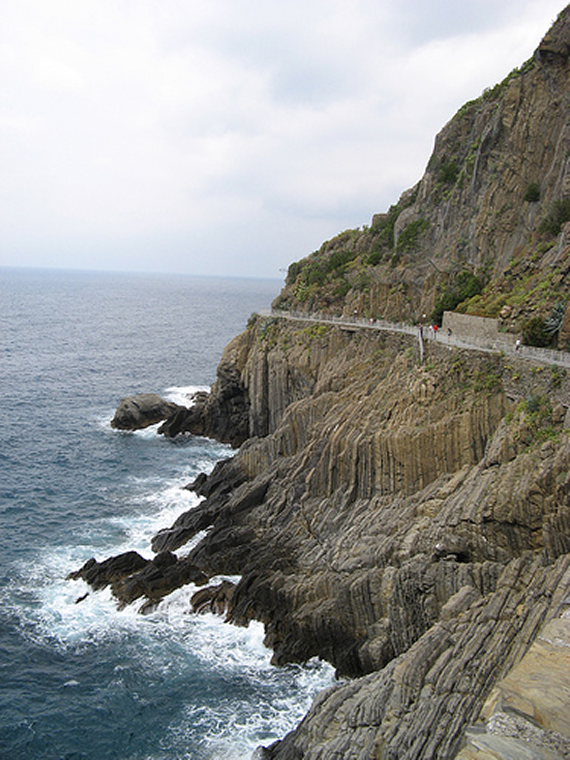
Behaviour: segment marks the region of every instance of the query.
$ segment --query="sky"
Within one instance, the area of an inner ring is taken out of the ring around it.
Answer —
[[[340,231],[369,224],[373,214],[385,210],[423,175],[436,134],[464,102],[476,97],[529,57],[565,3],[556,0],[287,0],[0,0],[0,265],[281,278],[288,265],[312,252]]]

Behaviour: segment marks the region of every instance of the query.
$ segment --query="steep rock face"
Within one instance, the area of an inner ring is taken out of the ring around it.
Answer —
[[[267,755],[272,760],[376,759],[423,760],[430,758],[453,758],[461,745],[465,723],[475,720],[492,683],[499,679],[518,661],[546,619],[558,615],[570,582],[570,564],[567,556],[546,567],[541,559],[526,556],[509,564],[499,579],[497,591],[467,606],[432,626],[408,651],[379,672],[325,692],[316,702],[298,730],[272,748]],[[487,760],[502,756],[490,753],[482,756]],[[555,753],[552,757],[564,758],[568,755]],[[529,754],[528,758],[538,758],[539,754]],[[528,756],[513,754],[512,759]],[[472,756],[461,753],[462,760]]]
[[[563,430],[564,406],[553,412],[552,403],[568,398],[569,384],[548,373],[534,373],[523,363],[506,366],[504,359],[432,345],[426,366],[418,364],[415,338],[333,328],[324,332],[282,321],[258,320],[247,338],[250,350],[242,369],[242,381],[249,394],[252,418],[260,419],[269,397],[291,399],[283,414],[266,421],[266,437],[249,439],[232,462],[232,471],[244,474],[221,502],[216,492],[176,523],[188,525],[185,541],[199,528],[212,526],[208,536],[190,553],[191,561],[209,575],[242,573],[230,606],[230,619],[237,623],[260,618],[266,625],[267,643],[274,649],[274,662],[301,661],[315,654],[327,658],[345,674],[356,675],[373,671],[405,652],[441,618],[493,593],[507,566],[527,553],[540,553],[547,564],[569,551],[568,469],[570,455]],[[175,548],[176,525],[159,535],[154,549]],[[537,413],[528,411],[526,396],[547,400]],[[299,377],[311,393],[299,400]]]
[[[554,304],[569,297],[570,287],[567,274],[570,263],[570,248],[561,227],[570,219],[570,107],[569,68],[570,13],[567,7],[529,61],[479,98],[466,104],[438,134],[424,177],[385,214],[375,215],[370,228],[349,230],[324,244],[319,251],[290,267],[286,288],[276,301],[279,307],[349,314],[355,310],[366,316],[417,320],[432,313],[437,300],[451,293],[458,293],[454,306],[463,301],[465,309],[482,316],[498,316],[505,305],[510,307],[507,325],[516,329],[534,311],[545,317]],[[457,281],[465,274],[477,275],[477,286],[463,292]],[[525,296],[519,290],[523,279]]]

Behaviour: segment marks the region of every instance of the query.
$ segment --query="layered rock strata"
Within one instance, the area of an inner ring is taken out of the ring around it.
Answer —
[[[493,684],[522,656],[543,624],[556,614],[569,591],[568,556],[570,549],[570,444],[565,426],[570,386],[563,370],[431,344],[423,366],[414,337],[332,328],[315,332],[315,326],[260,318],[242,339],[249,349],[240,354],[239,372],[254,420],[264,419],[263,437],[251,437],[234,457],[196,486],[204,501],[155,538],[154,550],[175,549],[204,527],[210,532],[189,556],[207,575],[242,574],[242,579],[223,605],[230,621],[244,624],[253,618],[262,620],[277,664],[320,656],[335,664],[340,673],[357,678],[320,699],[296,733],[269,751],[274,758],[451,758],[464,740],[466,727],[476,719]],[[281,414],[261,416],[276,398]]]
[[[262,753],[273,760],[484,760],[521,757],[535,760],[568,757],[569,683],[551,662],[565,662],[570,571],[570,380],[564,370],[505,356],[429,345],[421,356],[413,336],[258,317],[226,348],[213,389],[189,411],[177,412],[162,428],[167,436],[189,431],[241,446],[240,452],[191,485],[204,500],[153,538],[159,568],[146,566],[110,582],[130,598],[133,584],[153,603],[159,594],[143,584],[147,574],[179,566],[196,568],[202,580],[222,574],[242,576],[239,584],[207,587],[194,596],[195,609],[220,611],[234,624],[262,620],[276,665],[324,657],[348,680],[320,696],[299,728]],[[461,270],[486,272],[485,296],[509,323],[568,294],[570,247],[562,212],[569,197],[569,72],[570,10],[566,8],[528,65],[493,91],[465,107],[441,132],[424,179],[370,229],[331,244],[316,257],[291,272],[279,305],[333,310],[407,319],[432,309],[437,293]],[[345,288],[329,283],[330,263],[351,264]],[[208,532],[183,561],[171,554],[204,529]],[[366,258],[374,268],[369,284],[356,278]],[[394,253],[388,264],[373,246],[388,241]],[[547,217],[553,207],[562,213],[558,220]],[[563,318],[559,338],[568,328]]]

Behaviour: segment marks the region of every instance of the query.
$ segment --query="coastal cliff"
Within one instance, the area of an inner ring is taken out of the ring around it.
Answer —
[[[555,687],[544,661],[535,658],[531,679],[544,672],[543,693],[529,698],[523,675],[517,684],[527,700],[489,698],[557,619],[569,645],[567,622],[570,588],[570,383],[563,369],[532,364],[520,358],[429,345],[422,364],[414,337],[258,316],[227,350],[206,408],[204,431],[220,435],[219,420],[230,399],[236,425],[225,439],[242,445],[237,455],[213,474],[212,490],[187,522],[158,535],[155,548],[173,548],[189,537],[198,521],[211,530],[189,556],[208,575],[231,572],[242,576],[226,607],[232,622],[263,621],[276,664],[323,656],[350,680],[319,697],[300,727],[264,753],[275,760],[322,759],[570,757],[569,718],[554,720],[545,695]],[[569,87],[570,11],[565,8],[528,63],[476,101],[467,104],[439,134],[424,178],[385,214],[375,216],[370,228],[346,232],[290,268],[285,289],[274,304],[281,309],[415,321],[444,307],[499,319],[502,330],[520,331],[533,319],[547,324],[553,308],[568,301],[570,165]],[[562,714],[570,714],[567,682],[561,686]],[[565,314],[554,338],[565,348]]]
[[[242,576],[236,587],[206,588],[198,592],[195,607],[223,612],[236,625],[261,620],[276,663],[303,662],[315,656],[329,660],[345,680],[319,697],[302,723],[288,736],[260,753],[273,760],[426,760],[570,757],[570,682],[551,661],[566,663],[570,635],[570,379],[565,369],[530,361],[522,355],[452,348],[429,341],[421,353],[416,336],[274,316],[253,316],[246,331],[226,348],[213,389],[191,411],[166,421],[162,433],[207,435],[240,447],[238,452],[192,486],[205,499],[154,537],[153,549],[175,566],[174,552],[205,528],[208,532],[183,561],[207,577],[223,574]],[[569,99],[570,9],[566,7],[529,61],[506,80],[464,107],[439,134],[424,177],[386,213],[375,216],[369,229],[347,231],[290,268],[285,288],[275,303],[280,309],[417,322],[426,314],[438,321],[444,308],[499,319],[501,330],[543,335],[544,344],[566,348],[570,339],[570,118]]]

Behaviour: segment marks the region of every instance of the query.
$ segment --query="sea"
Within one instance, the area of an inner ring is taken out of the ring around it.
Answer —
[[[121,397],[151,391],[188,405],[194,392],[211,386],[224,346],[245,327],[251,312],[269,305],[281,286],[276,280],[210,278],[170,275],[0,268],[0,759],[7,760],[247,760],[259,744],[268,745],[292,729],[308,709],[316,693],[333,683],[333,668],[319,661],[279,668],[270,665],[271,652],[263,646],[263,626],[253,621],[248,628],[227,625],[220,616],[193,614],[189,600],[196,588],[190,584],[169,595],[152,614],[139,614],[140,601],[120,611],[108,590],[92,592],[83,581],[68,581],[65,577],[91,557],[101,560],[131,549],[151,558],[150,538],[199,501],[185,486],[200,472],[209,472],[217,461],[234,453],[229,446],[188,435],[169,440],[157,434],[157,425],[138,432],[117,432],[109,424]]]

